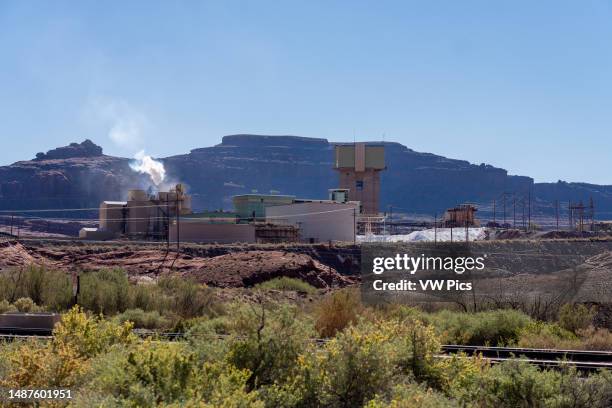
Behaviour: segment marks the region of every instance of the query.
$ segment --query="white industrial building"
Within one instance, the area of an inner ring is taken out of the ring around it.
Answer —
[[[265,209],[266,215],[266,222],[278,224],[293,225],[299,228],[299,235],[300,241],[313,243],[317,242],[340,241],[354,242],[356,230],[356,220],[359,213],[359,202],[355,201],[343,202],[328,200],[302,200],[296,199],[292,204],[270,206]]]

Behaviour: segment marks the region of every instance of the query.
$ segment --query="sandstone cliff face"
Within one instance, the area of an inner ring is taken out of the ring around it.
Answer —
[[[328,189],[337,187],[338,176],[333,169],[333,144],[324,139],[317,139],[282,136],[277,137],[246,135],[224,136],[222,143],[213,147],[192,150],[189,154],[165,158],[164,162],[169,172],[187,183],[194,195],[194,205],[205,208],[230,208],[232,195],[249,193],[255,190],[261,193],[277,192],[308,198],[327,198]],[[466,201],[487,201],[510,189],[521,189],[527,191],[532,180],[526,177],[508,176],[505,170],[483,165],[473,165],[465,161],[448,159],[441,156],[416,152],[398,143],[386,143],[387,170],[382,172],[381,199],[381,212],[392,204],[398,210],[430,214],[441,211],[450,206]]]
[[[129,166],[129,159],[107,156],[102,154],[102,148],[87,140],[80,144],[73,143],[69,146],[52,150],[45,154],[40,152],[34,160],[17,162],[9,166],[0,167],[0,209],[11,210],[61,208],[81,208],[98,207],[101,200],[119,200],[126,196],[126,189],[141,185],[146,182],[145,178],[131,170]],[[70,215],[78,217],[89,217],[97,213],[98,212],[70,213]]]
[[[160,159],[165,165],[170,182],[180,181],[185,183],[193,197],[193,209],[230,209],[232,195],[254,192],[289,194],[304,198],[327,198],[327,189],[337,187],[338,177],[333,170],[333,143],[323,139],[287,136],[232,135],[223,137],[222,143],[212,147],[194,149],[190,153]],[[552,202],[556,199],[588,202],[589,196],[593,196],[599,213],[612,217],[612,187],[577,183],[540,183],[534,185],[530,177],[508,175],[506,170],[486,165],[476,165],[431,154],[416,152],[398,143],[386,143],[387,170],[382,172],[381,199],[381,212],[393,205],[395,211],[432,215],[436,211],[439,215],[447,207],[467,201],[488,205],[505,191],[526,196],[531,185],[535,212],[553,214]],[[88,140],[39,154],[35,160],[18,162],[8,166],[0,167],[0,209],[68,208],[83,207],[97,207],[100,201],[124,199],[129,188],[147,188],[147,178],[129,169],[129,159],[104,155],[100,147]],[[87,214],[94,217],[95,211]]]

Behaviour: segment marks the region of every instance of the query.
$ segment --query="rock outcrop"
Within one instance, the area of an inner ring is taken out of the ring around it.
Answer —
[[[333,143],[325,139],[290,136],[241,135],[224,136],[222,142],[216,146],[193,149],[190,153],[158,159],[164,163],[169,179],[184,182],[193,196],[193,208],[198,209],[228,209],[232,207],[231,199],[233,195],[253,192],[290,194],[305,198],[326,198],[328,189],[337,187],[338,178],[333,169]],[[612,215],[612,187],[580,183],[535,183],[530,177],[509,175],[506,170],[483,164],[476,164],[412,150],[398,143],[385,142],[387,170],[382,172],[381,197],[381,212],[393,205],[394,211],[433,215],[436,211],[439,215],[448,207],[464,202],[481,203],[481,213],[505,192],[526,197],[531,186],[535,214],[554,214],[553,200],[561,200],[566,207],[567,200],[587,202],[592,195],[597,207],[596,214]],[[39,154],[35,160],[17,162],[9,166],[0,167],[0,209],[97,207],[100,201],[124,199],[129,188],[148,188],[147,177],[136,173],[129,168],[129,159],[104,155],[101,148],[87,140]]]

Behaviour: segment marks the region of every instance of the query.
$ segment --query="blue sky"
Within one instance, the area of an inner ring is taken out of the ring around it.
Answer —
[[[608,1],[241,1],[187,2],[121,1],[0,1],[0,133],[2,140],[0,165],[33,157],[34,153],[90,137],[109,154],[129,156],[144,148],[148,154],[164,157],[219,143],[222,135],[237,133],[288,134],[326,138],[333,141],[378,140],[398,141],[414,149],[506,168],[512,174],[530,175],[538,181],[584,181],[612,185],[612,3]]]

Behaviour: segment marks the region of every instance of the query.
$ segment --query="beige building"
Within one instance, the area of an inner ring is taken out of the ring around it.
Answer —
[[[449,227],[463,227],[467,226],[470,227],[479,226],[479,223],[476,217],[477,208],[473,205],[469,204],[462,204],[455,207],[447,209],[444,215],[444,226]]]
[[[304,242],[346,241],[351,242],[355,241],[356,219],[359,213],[359,203],[350,201],[345,203],[328,200],[295,200],[293,204],[272,206],[266,208],[266,221],[269,223],[293,225],[299,228],[299,239]]]
[[[97,233],[91,229],[84,229],[79,233],[82,239],[95,239],[88,237],[99,236],[113,237],[121,235],[142,239],[166,239],[170,223],[178,214],[183,215],[191,214],[191,197],[185,193],[183,185],[178,184],[168,191],[161,191],[156,194],[149,194],[143,190],[135,189],[128,191],[128,201],[105,201],[100,204],[99,215],[99,228]]]
[[[127,202],[123,201],[105,201],[100,204],[99,216],[100,218],[99,223],[100,229],[118,234],[123,234],[125,231],[125,207],[127,206]]]
[[[84,240],[98,241],[102,241],[109,240],[117,238],[119,234],[109,231],[102,230],[97,228],[89,228],[81,228],[79,232],[79,239]]]
[[[352,144],[335,145],[335,161],[334,168],[339,174],[339,188],[348,190],[348,199],[352,201],[359,201],[361,204],[361,213],[368,215],[377,215],[379,211],[380,181],[380,172],[386,168],[385,163],[385,156],[384,145],[379,145],[363,143],[356,143]]]

